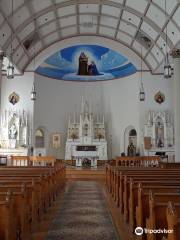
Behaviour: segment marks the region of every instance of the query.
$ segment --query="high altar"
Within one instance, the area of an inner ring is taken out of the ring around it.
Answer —
[[[90,112],[88,102],[82,99],[82,103],[80,116],[78,121],[74,118],[73,122],[69,116],[69,119],[66,146],[65,160],[71,160],[71,159],[76,161],[76,166],[80,167],[85,165],[89,162],[89,165],[93,167],[97,166],[97,160],[107,160],[107,144],[105,132],[105,126],[104,117],[99,117],[97,116],[95,121],[94,114]]]
[[[22,113],[21,111],[12,111],[8,110],[10,111],[6,111],[1,115],[0,128],[0,155],[24,155],[24,156],[28,154],[29,129],[28,124],[28,115],[23,109]]]

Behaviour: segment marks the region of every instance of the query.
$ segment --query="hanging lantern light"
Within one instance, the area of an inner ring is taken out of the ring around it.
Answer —
[[[36,95],[35,82],[33,82],[33,84],[31,94],[31,100],[34,101],[36,100]],[[33,63],[33,67],[34,71],[35,74],[35,41],[34,44],[33,48],[34,52],[34,54],[33,54],[34,56],[33,61],[34,59]],[[36,30],[36,20],[34,17],[34,24]]]
[[[142,44],[141,46],[141,71],[140,69],[141,77],[140,88],[139,97],[140,101],[145,101],[145,93],[143,84],[142,79]]]
[[[165,63],[164,68],[164,78],[171,78],[172,76],[172,67],[169,62],[168,53],[166,53]]]
[[[9,63],[7,67],[6,74],[8,79],[13,79],[14,77],[14,67],[11,61],[12,61],[13,52],[13,48],[12,44],[13,40],[13,28],[11,31],[11,46],[10,51],[11,49]],[[13,14],[14,16],[13,7],[13,0],[12,1],[12,27],[13,25]]]
[[[140,101],[145,101],[145,93],[142,81],[141,83],[139,97]]]
[[[8,79],[13,79],[14,77],[14,68],[13,64],[9,62],[9,65],[7,67],[6,74]]]
[[[36,96],[35,83],[33,83],[31,94],[31,100],[34,101],[36,100]]]
[[[167,48],[168,43],[167,38],[167,34],[168,30],[166,25],[166,54],[165,58],[164,71],[164,78],[171,78],[172,76],[172,67],[169,61],[168,49]],[[166,20],[167,10],[166,0],[165,1],[165,18]]]

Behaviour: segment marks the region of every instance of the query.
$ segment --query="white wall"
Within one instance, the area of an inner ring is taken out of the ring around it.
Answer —
[[[138,83],[139,79],[137,77],[135,73],[134,75],[124,78],[117,80],[110,81],[106,83],[104,98],[105,102],[106,110],[105,109],[106,114],[106,118],[108,125],[108,136],[110,142],[109,146],[111,145],[111,141],[110,139],[112,135],[112,156],[116,156],[125,151],[124,146],[124,132],[127,126],[132,125],[134,126],[138,134],[139,130],[139,114],[138,107],[139,109],[138,93],[139,87]]]

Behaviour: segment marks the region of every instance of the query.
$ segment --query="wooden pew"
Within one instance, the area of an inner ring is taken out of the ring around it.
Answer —
[[[53,166],[45,167],[0,167],[0,201],[2,204],[2,210],[6,209],[3,204],[6,203],[6,195],[7,191],[11,190],[13,192],[12,203],[10,206],[13,212],[9,213],[13,220],[13,213],[15,217],[13,221],[15,230],[14,232],[15,238],[12,236],[11,238],[2,230],[5,223],[0,216],[0,235],[0,239],[15,240],[18,235],[18,239],[27,240],[28,234],[34,230],[34,228],[41,219],[42,214],[48,210],[48,208],[57,195],[57,194],[64,185],[65,177],[65,169],[63,164],[59,163],[55,163],[54,168]],[[13,227],[8,227],[7,225],[6,229],[13,229]],[[15,223],[17,218],[17,224]]]
[[[112,182],[111,192],[114,199],[117,203],[118,206],[121,205],[123,197],[127,199],[128,198],[127,193],[128,195],[128,191],[127,190],[130,183],[130,179],[132,176],[135,181],[135,177],[138,182],[142,180],[141,179],[148,181],[149,180],[153,180],[156,182],[155,178],[158,178],[158,180],[166,180],[167,186],[169,180],[175,178],[176,180],[180,180],[180,179],[179,175],[177,178],[176,173],[179,173],[180,173],[180,171],[178,172],[177,171],[172,173],[166,172],[157,171],[153,171],[153,175],[151,172],[151,171],[145,173],[143,172],[138,172],[138,175],[136,171],[128,172],[124,172],[122,171],[117,173],[116,172],[117,176],[116,181]],[[120,206],[120,207],[122,211],[122,206]],[[136,172],[136,176],[135,174]]]
[[[16,240],[16,227],[14,223],[15,223],[15,217],[14,213],[15,211],[13,201],[13,199],[9,193],[8,193],[4,201],[0,201],[0,211],[1,215],[0,220],[0,239],[5,240]]]
[[[129,203],[128,207],[129,217],[129,222],[130,228],[133,233],[136,224],[136,226],[141,223],[137,223],[136,220],[136,211],[140,210],[135,208],[138,208],[138,206],[142,206],[142,202],[143,202],[145,197],[146,197],[150,190],[154,192],[163,193],[168,193],[166,192],[173,193],[178,193],[180,192],[180,188],[179,184],[175,186],[172,185],[168,186],[162,184],[164,183],[159,182],[159,184],[157,183],[154,184],[150,182],[146,184],[143,185],[142,183],[135,182],[131,179],[130,187],[129,191],[130,191],[128,203]],[[139,214],[138,221],[140,222],[144,221],[142,219],[142,210],[141,213],[137,213]]]
[[[130,181],[127,181],[126,175],[125,178],[124,184],[123,199],[123,207],[122,205],[124,216],[125,221],[128,221],[128,214],[129,216],[128,206],[129,202],[128,202],[130,195],[129,189],[130,187]],[[151,183],[153,186],[153,184],[158,185],[156,184],[167,185],[165,186],[171,185],[175,182],[177,182],[175,179],[175,181],[168,179],[168,177],[166,178],[164,177],[162,178],[157,181],[153,181],[153,179],[151,182],[151,178],[147,178],[147,180],[145,177],[145,179],[148,184]],[[137,180],[143,184],[144,181],[140,180],[143,178]],[[180,185],[180,178],[178,184]]]
[[[172,202],[170,202],[172,201],[168,202],[167,210],[166,211],[167,225],[167,229],[173,230],[173,233],[168,233],[167,240],[175,240],[179,239],[180,233],[180,208],[178,203],[178,206]]]
[[[121,167],[115,167],[108,165],[106,165],[106,175],[107,173],[106,181],[107,187],[109,192],[113,194],[114,196],[115,186],[117,182],[118,181],[116,181],[119,176],[118,177],[119,172],[129,172],[136,173],[133,171],[137,171],[138,173],[142,172],[142,173],[151,171],[151,168],[141,168]],[[170,171],[167,169],[163,169],[163,172],[161,168],[153,168],[153,173],[157,172],[158,173],[164,172],[165,173]],[[174,172],[175,174],[180,170],[175,169],[172,169],[171,171],[172,175]]]
[[[179,216],[180,216],[180,194],[171,194],[171,197],[168,193],[164,194],[155,194],[151,192],[149,194],[149,217],[147,217],[146,222],[146,228],[149,229],[162,229],[173,230],[171,229],[172,228],[168,229],[168,219],[170,211],[167,215],[167,213],[168,199],[169,201],[170,198],[173,203]],[[157,234],[155,237],[155,234],[147,234],[147,240],[161,240],[162,238],[165,234]],[[174,237],[174,240],[178,240],[179,238],[178,234],[175,239]],[[170,235],[171,234],[167,234],[172,237],[173,237],[173,233]],[[173,222],[169,220],[169,222],[173,223]],[[179,232],[179,229],[177,229],[176,234],[178,230]],[[178,223],[177,220],[176,223]]]
[[[16,233],[17,239],[25,239],[29,236],[30,232],[29,223],[29,215],[30,211],[28,203],[28,199],[26,189],[24,184],[23,183],[20,190],[19,187],[20,186],[13,186],[13,189],[11,186],[5,187],[0,186],[0,200],[6,200],[7,190],[8,188],[8,192],[13,190],[12,196],[13,200],[14,210],[15,211],[14,214],[16,217],[13,222],[13,223],[16,227]]]
[[[119,185],[121,180],[120,179],[120,174],[123,175],[127,174],[135,177],[135,173],[138,177],[139,176],[141,175],[143,178],[144,174],[144,168],[143,170],[139,169],[138,171],[136,170],[125,171],[121,169],[122,170],[117,169],[113,169],[110,174],[112,175],[108,178],[110,182],[107,184],[112,186],[108,186],[109,192],[111,192],[114,199],[116,202],[116,198],[118,190]],[[166,176],[173,177],[175,173],[175,175],[180,172],[180,170],[176,170],[171,172],[169,172],[169,170],[162,169],[164,170],[162,172],[161,169],[156,169],[156,171],[153,171],[153,176],[154,175],[158,176],[164,174]],[[147,169],[146,167],[146,175],[151,174],[152,172]]]
[[[180,168],[165,168],[163,169],[159,167],[154,168],[150,168],[144,167],[140,168],[134,167],[115,167],[110,165],[106,165],[106,182],[107,188],[117,206],[120,207],[121,213],[125,222],[129,224],[127,229],[131,229],[131,233],[133,232],[135,227],[144,221],[144,223],[148,215],[148,211],[150,211],[148,198],[149,196],[149,190],[155,192],[156,199],[161,197],[161,201],[162,200],[166,206],[169,199],[173,201],[175,197],[180,201],[179,197],[180,187]],[[138,203],[138,198],[142,205],[142,201],[144,205],[145,214],[142,210],[141,214],[140,212],[142,209]],[[141,186],[143,193],[141,191],[141,195],[138,195],[138,189]],[[136,218],[137,213],[140,215]],[[137,206],[138,211],[135,211]],[[138,223],[138,218],[140,220]],[[179,227],[177,230],[179,231]],[[163,236],[164,238],[167,236]],[[143,196],[143,202],[142,200]]]
[[[30,164],[29,156],[16,156],[12,155],[11,158],[11,165],[14,166],[29,166]]]
[[[116,166],[123,166],[128,167],[126,166],[137,167],[152,167],[159,166],[160,160],[161,162],[160,156],[135,156],[133,157],[126,156],[122,157],[116,157]]]
[[[56,159],[52,156],[31,156],[29,159],[32,165],[35,166],[54,166],[54,165],[56,161]]]
[[[174,168],[180,168],[180,163],[179,162],[169,163],[162,163],[164,162],[160,163],[159,167],[160,166],[162,168],[169,168],[167,169]]]

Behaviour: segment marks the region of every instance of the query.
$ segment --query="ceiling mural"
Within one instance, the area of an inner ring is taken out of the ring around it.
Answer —
[[[134,65],[128,61],[128,59],[117,52],[105,47],[97,45],[75,45],[61,50],[57,52],[45,60],[43,64],[36,69],[36,73],[52,78],[70,81],[94,81],[109,80],[124,77],[135,73],[136,69]]]
[[[65,39],[82,36],[93,36],[107,38],[121,43],[140,56],[142,47],[142,53],[144,62],[153,73],[162,73],[166,52],[179,47],[180,43],[180,4],[179,0],[170,0],[165,2],[164,0],[109,0],[103,1],[95,0],[91,1],[83,0],[79,1],[69,0],[30,0],[32,1],[19,0],[13,1],[13,12],[12,9],[12,0],[0,0],[0,48],[5,52],[7,57],[11,59],[19,71],[30,70],[29,65],[32,61],[34,55],[36,56],[51,45]],[[12,44],[13,54],[10,50]]]

